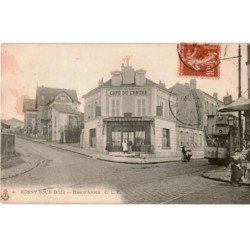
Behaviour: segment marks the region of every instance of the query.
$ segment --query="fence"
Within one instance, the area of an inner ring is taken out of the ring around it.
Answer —
[[[5,133],[1,133],[1,156],[4,157],[13,155],[15,152],[15,135],[13,134]]]

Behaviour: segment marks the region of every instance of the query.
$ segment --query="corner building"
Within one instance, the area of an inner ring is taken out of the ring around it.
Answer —
[[[172,94],[172,96],[163,83],[158,84],[146,78],[146,70],[140,69],[135,71],[132,67],[127,64],[126,66],[122,65],[121,70],[111,71],[111,79],[105,82],[99,80],[99,86],[83,96],[85,100],[84,121],[83,147],[89,149],[104,153],[107,145],[110,147],[109,153],[122,152],[122,142],[124,139],[132,143],[132,152],[141,156],[148,157],[164,157],[176,155],[176,124],[174,111],[170,112],[169,105],[175,106],[176,100],[176,96]]]

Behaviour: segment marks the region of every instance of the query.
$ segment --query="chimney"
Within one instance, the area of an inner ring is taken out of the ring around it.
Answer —
[[[136,85],[145,85],[146,83],[146,71],[142,69],[138,69],[140,70],[136,70],[135,73],[135,81]]]
[[[116,70],[111,72],[112,78],[112,85],[114,86],[118,86],[122,84],[122,74],[121,76],[122,72],[120,71]]]
[[[214,91],[213,96],[215,99],[218,99],[218,94],[219,93],[215,92]]]
[[[196,89],[196,79],[191,79],[190,82],[190,88],[192,89]]]
[[[128,63],[125,67],[124,64],[122,64],[122,72],[123,84],[131,84],[135,83],[135,72],[132,66],[129,66]]]

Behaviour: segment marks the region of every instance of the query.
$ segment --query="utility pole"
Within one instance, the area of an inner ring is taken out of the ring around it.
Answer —
[[[242,97],[241,96],[241,56],[242,58],[241,51],[241,46],[239,43],[238,50],[238,98]],[[238,114],[238,119],[239,135],[239,147],[241,151],[242,149],[242,126],[241,111],[239,111]]]

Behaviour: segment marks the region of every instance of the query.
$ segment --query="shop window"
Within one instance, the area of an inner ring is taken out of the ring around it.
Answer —
[[[135,131],[135,145],[137,146],[144,145],[145,143],[145,131]]]
[[[96,129],[90,129],[89,132],[89,143],[90,147],[95,147],[96,145]]]
[[[165,148],[170,147],[170,130],[168,129],[163,128],[162,131],[162,148]]]
[[[139,116],[145,116],[146,114],[146,107],[147,109],[146,104],[146,99],[140,99],[138,98],[136,102],[136,115]]]
[[[117,131],[112,131],[112,146],[121,146],[121,132]]]

